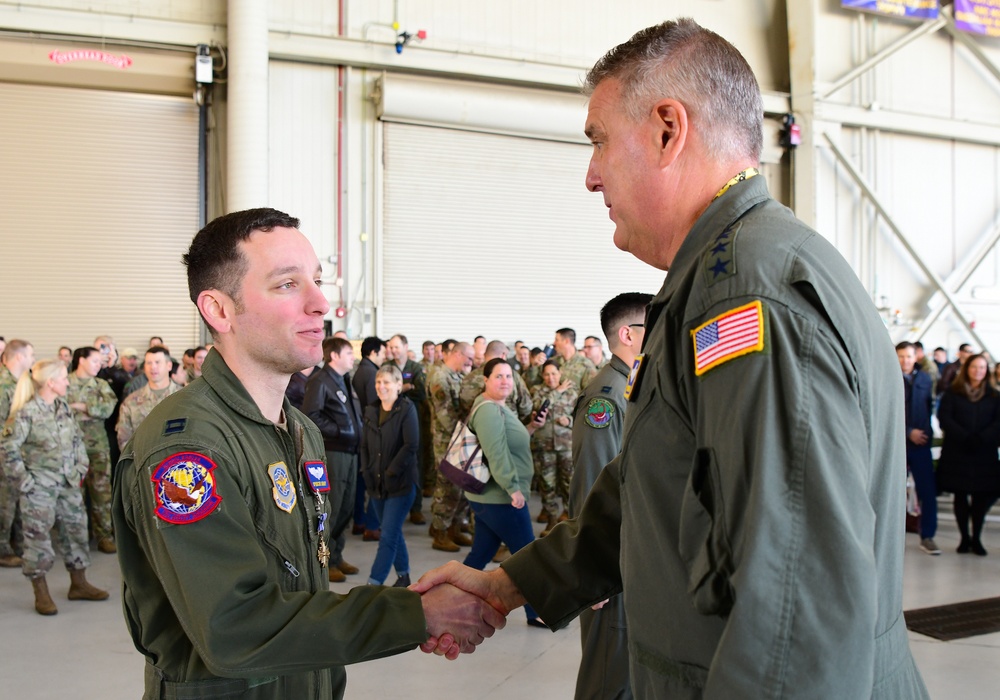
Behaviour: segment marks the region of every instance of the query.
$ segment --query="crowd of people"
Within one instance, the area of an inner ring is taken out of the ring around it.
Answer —
[[[187,350],[180,361],[173,360],[160,337],[153,337],[143,355],[130,346],[119,353],[112,337],[102,334],[91,345],[77,348],[60,347],[54,357],[36,360],[34,344],[22,339],[0,339],[0,415],[3,421],[0,449],[0,567],[20,568],[33,585],[36,611],[47,616],[58,612],[48,590],[46,575],[53,565],[54,554],[49,531],[56,526],[65,565],[72,578],[69,599],[104,600],[109,594],[91,585],[85,578],[91,541],[102,554],[116,553],[111,514],[111,473],[123,447],[156,404],[199,376],[208,348],[198,347]]]
[[[295,373],[285,390],[289,401],[313,420],[323,434],[332,478],[351,499],[340,497],[333,519],[330,581],[340,583],[359,569],[344,559],[344,525],[353,519],[352,533],[379,542],[379,552],[368,582],[383,583],[393,562],[397,573],[396,585],[409,585],[409,572],[401,525],[406,518],[417,525],[427,524],[423,499],[431,499],[429,534],[434,549],[455,553],[463,547],[475,547],[473,514],[478,496],[470,499],[435,467],[442,461],[458,421],[466,421],[490,390],[490,381],[484,370],[501,362],[510,370],[510,384],[502,399],[516,425],[535,434],[524,440],[524,455],[531,469],[526,482],[519,485],[523,502],[532,486],[542,494],[543,507],[537,518],[549,527],[568,517],[568,493],[573,471],[570,456],[573,415],[579,393],[606,363],[601,339],[591,336],[586,341],[590,356],[577,349],[574,329],[560,328],[550,346],[531,348],[515,340],[512,353],[505,342],[478,336],[471,343],[448,339],[442,342],[424,341],[419,359],[403,333],[386,340],[373,336],[362,339],[356,359],[353,345],[342,331],[324,341],[324,364]],[[489,559],[503,560],[511,549],[490,553]],[[522,537],[515,543],[503,540],[506,547],[520,548]],[[509,460],[493,460],[495,468]]]
[[[957,552],[986,556],[988,552],[982,544],[981,536],[987,513],[1000,496],[1000,397],[996,384],[1000,366],[991,369],[988,353],[975,353],[969,344],[961,344],[956,361],[948,362],[944,347],[935,348],[932,358],[926,355],[921,343],[900,342],[896,349],[904,380],[906,415],[907,468],[912,476],[919,505],[920,549],[933,556],[942,553],[934,538],[937,527],[937,498],[940,493],[952,493],[953,509],[960,537]],[[934,434],[931,419],[935,411],[943,434],[940,455],[935,468],[932,452]]]

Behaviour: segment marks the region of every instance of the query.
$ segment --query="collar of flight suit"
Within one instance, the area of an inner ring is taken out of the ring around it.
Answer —
[[[754,207],[770,199],[765,179],[761,177],[753,177],[729,188],[726,192],[712,202],[702,215],[698,218],[681,245],[666,277],[664,284],[650,304],[646,320],[646,330],[647,334],[661,311],[674,293],[676,286],[680,284],[687,268],[698,263],[702,254],[719,233],[737,221]]]
[[[626,377],[630,374],[631,368],[627,365],[623,359],[622,359],[613,353],[610,362],[613,369]]]
[[[202,378],[223,401],[230,408],[244,417],[255,422],[266,425],[274,425],[274,423],[263,416],[259,408],[247,391],[245,387],[228,366],[219,352],[213,348],[205,359],[202,369]],[[282,410],[286,418],[286,422],[291,422],[291,406],[286,397],[282,403]]]

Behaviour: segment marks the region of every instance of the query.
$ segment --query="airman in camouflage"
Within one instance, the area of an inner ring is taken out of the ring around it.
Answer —
[[[544,351],[540,348],[535,347],[529,351],[529,365],[522,369],[521,376],[529,390],[542,384],[541,371],[541,367],[547,359]]]
[[[568,379],[574,382],[580,390],[584,390],[597,373],[597,369],[592,361],[576,349],[575,345],[576,337],[575,331],[570,328],[563,328],[556,331],[554,342],[557,357],[556,361],[559,366],[563,379]]]
[[[573,418],[579,391],[571,380],[563,379],[555,362],[550,360],[542,368],[543,384],[533,389],[533,409],[537,412],[545,401],[549,401],[544,425],[536,430],[531,438],[531,447],[537,481],[543,505],[543,520],[548,522],[548,530],[560,520],[559,503],[561,499],[564,513],[569,504],[569,487],[573,474],[572,447]]]
[[[126,397],[121,406],[117,428],[117,438],[120,449],[124,449],[125,444],[130,440],[135,431],[156,405],[168,396],[179,391],[182,387],[169,380],[167,384],[163,389],[153,389],[150,384],[146,384],[142,388]]]
[[[21,379],[34,384],[32,395],[22,406],[14,405],[14,414],[5,422],[0,443],[0,450],[8,478],[19,487],[25,546],[22,568],[24,575],[32,580],[36,597],[36,611],[49,616],[57,611],[48,593],[45,576],[52,567],[55,559],[50,536],[53,525],[59,524],[60,546],[66,568],[70,571],[73,583],[69,598],[99,600],[109,595],[87,583],[82,571],[90,565],[88,548],[87,517],[80,486],[90,466],[81,431],[74,419],[70,408],[60,395],[66,393],[67,379],[65,366],[59,361],[47,360],[34,364],[33,374]]]
[[[95,376],[100,369],[101,357],[100,351],[87,347],[77,349],[74,354],[74,362],[76,366],[69,379],[69,388],[66,397],[84,437],[84,443],[90,463],[85,482],[90,500],[90,521],[92,533],[97,540],[100,551],[107,553],[115,553],[110,508],[111,497],[110,464],[110,447],[104,421],[112,414],[118,399],[108,382]]]
[[[461,416],[460,395],[463,374],[471,371],[474,354],[471,344],[462,342],[445,351],[442,365],[433,371],[427,385],[433,416],[432,427],[435,463],[439,463],[445,456],[455,427]],[[460,544],[471,544],[471,540],[459,531],[456,516],[465,499],[462,490],[441,475],[440,470],[435,470],[436,480],[433,495],[431,533],[434,538],[433,548],[443,551],[457,552]]]
[[[22,562],[20,555],[23,550],[23,535],[19,507],[20,490],[17,484],[6,478],[2,455],[0,455],[0,566],[11,568],[21,566]],[[11,339],[4,351],[0,365],[0,430],[9,415],[14,390],[19,377],[30,368],[35,359],[32,344],[18,339]]]
[[[506,400],[506,404],[518,417],[525,425],[530,418],[532,410],[532,402],[530,393],[519,373],[513,372],[514,388]],[[482,393],[485,386],[485,379],[483,375],[483,366],[474,369],[462,379],[460,395],[460,407],[462,415],[466,415],[470,412],[475,399]],[[487,345],[484,356],[484,363],[496,358],[506,359],[508,352],[508,348],[502,341],[494,340]]]

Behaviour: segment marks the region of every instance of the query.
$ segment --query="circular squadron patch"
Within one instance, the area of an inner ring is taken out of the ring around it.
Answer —
[[[213,472],[216,468],[215,463],[208,457],[199,453],[185,452],[172,455],[160,463],[150,478],[154,484],[157,504],[156,514],[161,520],[173,524],[186,524],[200,520],[214,511],[223,498],[217,493]]]
[[[600,397],[594,397],[587,405],[585,420],[589,426],[600,429],[607,428],[615,414],[615,407],[613,403],[607,399]]]

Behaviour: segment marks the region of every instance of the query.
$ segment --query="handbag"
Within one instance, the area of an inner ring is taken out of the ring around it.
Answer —
[[[444,477],[463,490],[476,494],[481,494],[490,478],[489,468],[476,435],[469,426],[473,415],[484,403],[480,403],[468,416],[465,421],[459,420],[456,425],[447,452],[438,467]]]

